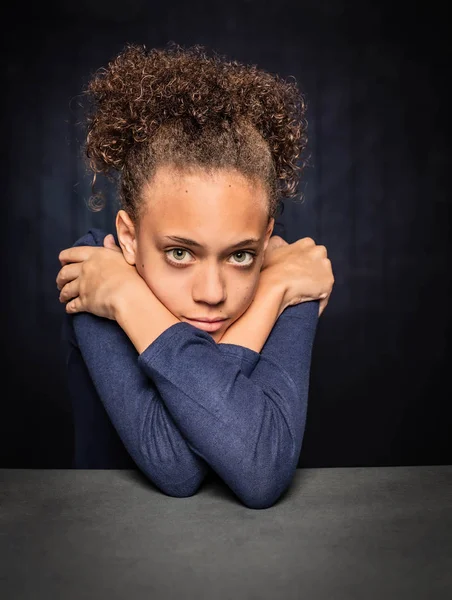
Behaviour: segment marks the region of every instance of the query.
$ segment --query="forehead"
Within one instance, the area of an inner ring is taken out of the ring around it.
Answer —
[[[167,167],[160,167],[153,178],[145,188],[143,194],[145,209],[141,222],[143,228],[153,232],[166,233],[189,232],[193,235],[202,235],[208,239],[230,234],[246,232],[252,235],[260,235],[268,222],[268,201],[265,189],[261,183],[251,181],[236,171],[220,169],[211,173],[200,170],[189,172],[179,172]]]

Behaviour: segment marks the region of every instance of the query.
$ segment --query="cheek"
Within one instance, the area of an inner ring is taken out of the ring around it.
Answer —
[[[162,268],[160,264],[160,259],[156,251],[151,247],[145,247],[139,246],[136,255],[136,270],[154,293],[160,287],[162,287],[161,283],[163,278]]]
[[[247,303],[251,302],[255,292],[255,290],[253,286],[248,286],[242,290],[241,297],[242,303]]]
[[[260,277],[260,271],[257,271],[252,274],[243,275],[239,275],[238,278],[230,282],[230,292],[229,296],[234,298],[234,301],[239,304],[249,304],[253,299],[257,291]]]
[[[165,265],[158,264],[156,260],[149,259],[141,260],[136,266],[137,270],[146,283],[149,288],[161,303],[165,305],[170,310],[177,311],[180,304],[187,295],[184,290],[184,286],[181,279],[170,275]]]
[[[178,286],[175,281],[168,277],[163,273],[156,269],[148,269],[142,267],[142,273],[141,275],[150,289],[161,302],[168,306],[168,302],[170,301],[174,302],[174,300],[180,292],[180,285]]]
[[[247,309],[252,302],[258,289],[259,277],[258,275],[256,278],[249,282],[241,288],[236,297],[241,306],[240,307],[243,311]]]

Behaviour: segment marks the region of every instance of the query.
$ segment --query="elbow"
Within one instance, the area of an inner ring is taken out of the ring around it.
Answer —
[[[256,509],[264,509],[272,507],[280,498],[289,487],[293,478],[296,466],[291,463],[282,468],[279,464],[268,470],[261,469],[257,473],[255,468],[253,473],[244,473],[241,486],[237,487],[235,492],[243,504],[249,508]]]
[[[197,478],[191,478],[183,481],[177,482],[167,481],[160,483],[159,488],[163,493],[174,498],[190,498],[190,496],[194,496],[198,491],[201,486],[202,481]]]
[[[272,494],[262,496],[253,496],[253,495],[240,498],[242,502],[247,508],[258,510],[256,509],[266,509],[271,507],[275,504],[279,497],[279,495],[276,496]]]
[[[157,472],[150,473],[148,469],[143,471],[147,478],[163,493],[168,496],[180,498],[184,498],[193,496],[197,493],[203,482],[206,476],[206,472],[200,470],[191,476],[180,481],[166,473],[155,473]]]
[[[246,490],[242,490],[239,497],[242,503],[247,507],[253,509],[264,509],[272,507],[276,503],[290,483],[289,481],[286,485],[282,486],[269,485],[264,488],[266,489],[253,488],[248,485]]]
[[[301,441],[294,439],[290,434],[281,438],[286,441],[280,444],[277,450],[269,453],[267,445],[263,447],[255,446],[252,451],[242,463],[240,473],[240,478],[235,477],[236,493],[245,506],[254,509],[263,509],[272,507],[288,489],[292,482],[298,463],[301,446]]]
[[[271,396],[266,394],[270,408],[267,419],[262,421],[260,428],[256,428],[256,435],[250,437],[249,445],[245,447],[246,458],[240,462],[240,474],[233,475],[234,491],[245,506],[254,509],[263,509],[272,507],[288,489],[293,479],[297,466],[301,448],[304,430],[304,417],[298,431],[294,431],[295,427],[290,427],[286,418],[275,402],[270,402]],[[298,423],[303,415],[294,416],[293,421]]]
[[[183,498],[195,495],[203,482],[209,470],[207,465],[200,457],[196,456],[190,448],[181,443],[181,435],[171,428],[166,435],[167,424],[163,423],[157,427],[143,427],[143,432],[136,461],[145,475],[160,491],[169,496]]]

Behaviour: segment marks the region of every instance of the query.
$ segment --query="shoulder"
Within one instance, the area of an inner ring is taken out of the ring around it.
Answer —
[[[108,232],[99,228],[90,228],[85,234],[76,240],[72,247],[81,246],[102,246],[104,239],[108,234]]]

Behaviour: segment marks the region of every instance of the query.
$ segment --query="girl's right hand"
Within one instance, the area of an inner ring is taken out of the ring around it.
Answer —
[[[284,291],[283,303],[281,312],[287,307],[308,301],[319,300],[319,318],[328,303],[334,283],[334,278],[331,263],[327,256],[326,246],[316,244],[313,239],[308,237],[300,239],[290,245],[279,236],[271,236],[265,254],[260,275],[282,287]]]

